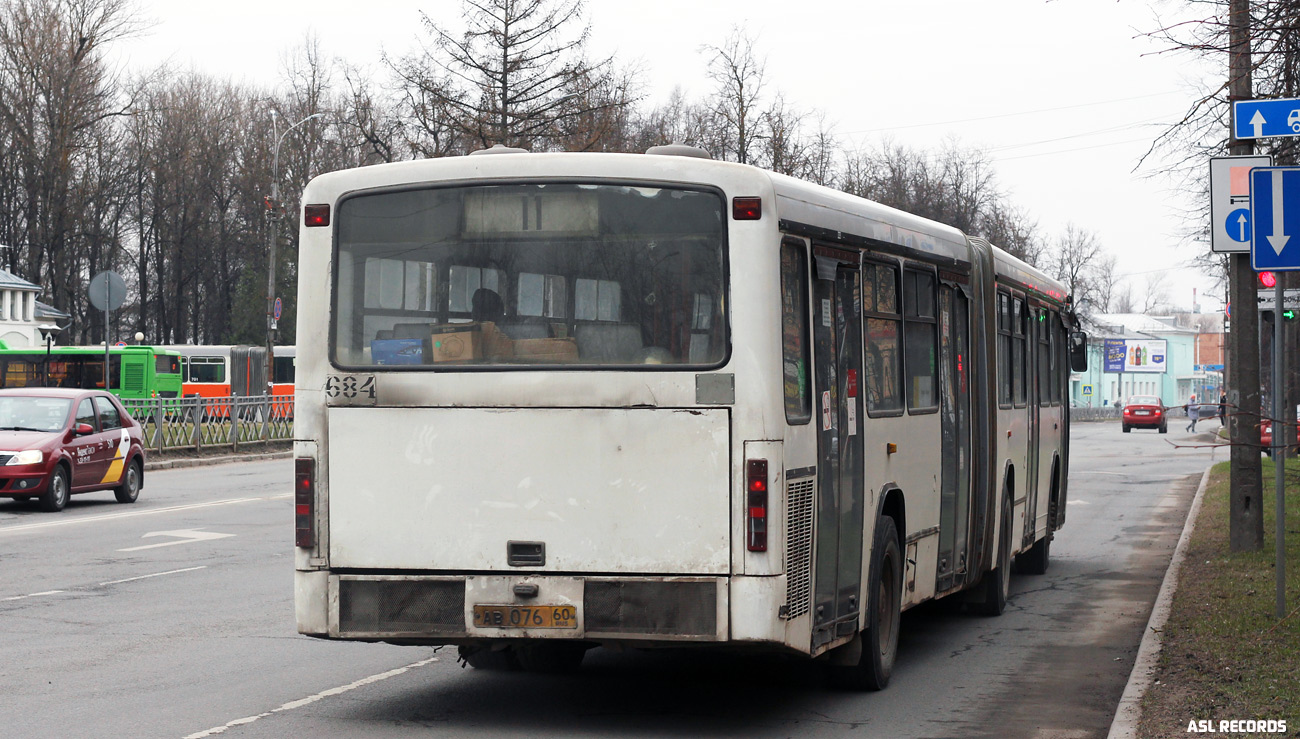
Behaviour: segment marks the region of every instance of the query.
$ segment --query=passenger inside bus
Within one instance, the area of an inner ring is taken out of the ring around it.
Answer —
[[[485,288],[480,288],[475,290],[471,297],[471,317],[474,322],[487,322],[500,323],[504,315],[504,304],[502,298],[496,291]]]

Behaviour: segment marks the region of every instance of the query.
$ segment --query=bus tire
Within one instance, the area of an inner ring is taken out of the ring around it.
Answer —
[[[519,667],[528,672],[551,674],[558,674],[574,672],[579,668],[587,650],[586,644],[571,642],[556,642],[554,643],[531,644],[515,647],[515,655]]]
[[[519,663],[513,648],[507,647],[496,651],[490,647],[481,645],[463,645],[458,647],[458,658],[475,669],[484,670],[514,671],[519,669]]]
[[[139,459],[135,458],[129,462],[124,472],[121,484],[113,490],[116,500],[120,503],[128,504],[136,502],[142,485],[142,473]]]
[[[888,685],[896,658],[901,620],[901,604],[903,580],[903,565],[896,524],[891,516],[880,516],[876,523],[868,586],[866,629],[860,635],[861,643],[860,656],[856,664],[830,667],[830,678],[835,685],[848,689],[873,691],[884,689]]]
[[[41,509],[48,512],[57,512],[63,510],[67,503],[70,496],[69,480],[67,470],[62,464],[58,464],[50,476],[46,490],[39,499]]]
[[[1008,595],[1012,565],[1011,544],[1011,508],[1009,496],[1004,496],[1000,528],[998,565],[992,570],[986,572],[979,587],[982,597],[972,604],[974,611],[980,615],[989,616],[999,616],[1004,612]]]

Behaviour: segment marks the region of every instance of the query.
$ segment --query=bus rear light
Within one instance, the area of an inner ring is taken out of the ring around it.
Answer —
[[[761,198],[757,197],[733,197],[733,220],[761,220]]]
[[[746,525],[747,547],[748,551],[759,552],[767,552],[768,465],[767,460],[747,460],[746,468],[747,508]]]
[[[310,458],[297,458],[295,462],[296,477],[295,482],[295,512],[296,546],[310,548],[315,546],[314,527],[314,505],[315,497],[314,474],[314,460]]]
[[[308,227],[326,227],[330,225],[330,204],[309,204],[304,207],[304,225]]]

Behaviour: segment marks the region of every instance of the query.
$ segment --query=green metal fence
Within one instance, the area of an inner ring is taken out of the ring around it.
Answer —
[[[264,446],[272,442],[293,440],[293,396],[264,396],[209,398],[195,396],[186,398],[123,400],[124,408],[143,426],[144,444],[149,451],[191,450],[197,452],[208,449],[240,450]]]

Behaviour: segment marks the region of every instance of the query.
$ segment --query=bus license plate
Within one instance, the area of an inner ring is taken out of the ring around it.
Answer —
[[[557,606],[474,605],[473,610],[474,627],[479,628],[534,629],[576,629],[578,626],[576,605]]]

